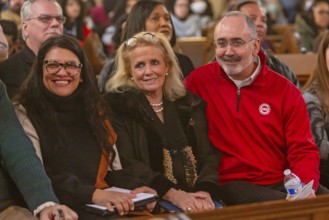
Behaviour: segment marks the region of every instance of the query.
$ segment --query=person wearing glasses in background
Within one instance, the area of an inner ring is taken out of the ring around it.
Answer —
[[[65,19],[62,14],[62,10],[59,4],[54,0],[26,0],[21,8],[22,30],[22,36],[25,41],[25,44],[20,52],[19,52],[0,64],[0,79],[5,83],[9,97],[12,98],[22,83],[26,78],[42,43],[50,37],[63,34],[63,26]]]
[[[192,72],[185,80],[185,84],[188,90],[203,98],[207,104],[206,110],[209,127],[209,134],[210,140],[217,148],[221,163],[218,168],[220,191],[224,203],[230,205],[285,199],[287,195],[283,183],[284,175],[283,171],[288,168],[298,175],[304,184],[314,179],[314,190],[316,194],[328,193],[327,189],[319,185],[319,163],[320,159],[318,150],[313,140],[306,106],[301,93],[296,86],[280,75],[269,68],[266,64],[266,57],[260,49],[260,40],[257,36],[256,26],[251,18],[243,12],[233,11],[224,15],[215,28],[214,32],[216,61],[201,67]]]
[[[192,212],[212,210],[216,207],[211,199],[219,201],[217,171],[218,157],[215,153],[213,145],[209,141],[207,133],[207,126],[204,109],[205,104],[200,98],[186,91],[182,82],[183,75],[180,69],[174,52],[166,36],[158,32],[141,32],[132,36],[119,47],[116,58],[116,68],[114,74],[106,84],[106,93],[104,97],[112,111],[111,121],[118,135],[117,146],[124,171],[142,181],[148,186],[156,190],[159,196],[177,206],[186,212]]]
[[[24,129],[32,141],[39,156],[41,154],[46,171],[52,182],[53,188],[61,203],[67,205],[76,211],[81,219],[95,219],[91,217],[87,218],[85,212],[80,209],[82,205],[92,203],[108,207],[109,211],[114,211],[112,205],[116,206],[118,212],[122,215],[134,209],[133,199],[136,193],[143,191],[156,192],[148,188],[140,188],[132,193],[122,193],[103,190],[111,185],[115,180],[113,175],[108,179],[108,171],[120,169],[121,165],[115,147],[116,135],[112,128],[107,111],[98,90],[95,78],[82,47],[77,39],[66,35],[51,37],[42,44],[36,60],[28,77],[14,99],[17,114]]]

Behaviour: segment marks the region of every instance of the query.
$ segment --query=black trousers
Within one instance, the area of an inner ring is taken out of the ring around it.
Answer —
[[[232,205],[245,204],[257,202],[261,202],[275,200],[279,200],[286,199],[287,194],[282,181],[275,184],[263,186],[254,184],[248,182],[242,181],[235,181],[230,183],[229,183],[219,187],[220,196],[222,200],[225,205]],[[319,185],[317,192],[316,190],[316,195],[329,194],[329,190],[323,186]]]

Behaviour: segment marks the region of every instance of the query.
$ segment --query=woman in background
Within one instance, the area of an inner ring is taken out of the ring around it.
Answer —
[[[128,17],[122,33],[122,42],[126,41],[137,33],[144,31],[155,32],[159,32],[165,35],[170,42],[171,46],[174,47],[176,43],[176,37],[171,20],[170,15],[164,4],[160,1],[141,0],[134,5]],[[180,53],[175,52],[179,65],[185,78],[194,68],[192,61],[185,55]],[[103,69],[98,82],[99,89],[103,92],[105,87],[106,81],[112,76],[114,67],[114,62],[110,61]]]
[[[171,17],[176,34],[177,37],[197,37],[202,35],[202,29],[201,20],[199,16],[192,13],[191,9],[191,5],[192,1],[190,0],[167,0],[166,5],[171,15]]]
[[[83,43],[88,34],[91,32],[86,26],[84,22],[83,5],[83,4],[82,0],[61,0],[59,1],[63,10],[63,14],[67,19],[65,23],[64,24],[64,34],[65,34],[76,37],[79,41]]]
[[[296,31],[299,35],[300,49],[303,52],[312,51],[313,44],[313,40],[320,34],[327,30],[329,26],[329,0],[314,0],[314,1],[311,7],[305,11],[298,14],[295,21]]]
[[[311,126],[313,137],[319,149],[321,158],[320,169],[320,183],[328,188],[329,186],[329,165],[328,161],[329,151],[329,87],[329,33],[326,33],[318,51],[317,65],[315,69],[306,83],[303,88],[303,96],[307,105],[309,115],[311,122]]]

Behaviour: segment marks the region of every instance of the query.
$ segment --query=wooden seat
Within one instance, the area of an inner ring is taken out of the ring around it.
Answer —
[[[314,70],[316,66],[317,60],[317,54],[312,53],[310,54],[304,54],[301,53],[297,54],[276,54],[275,56],[279,59],[284,63],[289,66],[296,75],[299,81],[302,85],[306,82],[310,75]]]
[[[295,26],[291,24],[287,24],[289,25],[273,25],[272,29],[277,33],[273,35],[269,35],[265,37],[265,40],[271,42],[275,50],[275,53],[281,54],[282,53],[300,53],[300,52],[297,40],[295,36]]]
[[[174,50],[177,52],[182,53],[186,55],[191,59],[193,63],[195,68],[199,67],[203,65],[209,61],[209,57],[208,54],[210,49],[211,51],[212,47],[212,42],[209,41],[207,37],[186,37],[182,38],[177,38],[176,46],[175,46]]]
[[[329,195],[323,195],[313,199],[308,199],[290,202],[285,200],[271,201],[267,202],[248,204],[244,205],[228,206],[223,208],[208,212],[193,213],[188,215],[189,218],[185,217],[186,218],[180,217],[174,214],[158,215],[151,217],[144,216],[135,218],[137,220],[167,219],[191,219],[214,220],[278,220],[276,219],[285,220],[329,220]]]

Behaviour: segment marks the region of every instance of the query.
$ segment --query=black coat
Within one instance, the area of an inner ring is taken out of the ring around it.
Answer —
[[[143,181],[149,186],[157,191],[160,196],[164,195],[171,187],[176,188],[180,188],[172,182],[160,172],[152,170],[149,145],[150,136],[156,141],[161,149],[165,147],[160,140],[162,134],[151,132],[147,129],[148,125],[154,123],[155,120],[159,120],[148,104],[148,102],[140,101],[147,98],[142,94],[134,91],[127,91],[123,93],[109,93],[105,95],[105,99],[112,112],[111,121],[114,128],[118,135],[117,146],[124,171]],[[190,191],[206,191],[210,193],[213,199],[218,199],[218,170],[219,156],[215,153],[215,149],[209,140],[206,120],[205,115],[205,103],[198,97],[188,93],[185,97],[175,101],[174,105],[179,117],[180,122],[184,131],[189,146],[191,146],[197,162],[197,171],[198,177],[194,187]],[[164,100],[164,105],[168,100]],[[158,162],[162,163],[162,159]]]
[[[33,63],[36,57],[32,50],[31,50],[26,46],[24,46],[22,50],[6,60],[0,63],[0,79],[5,83],[8,95],[11,98],[15,95],[18,90],[23,82],[27,77],[31,69]]]

